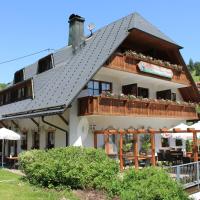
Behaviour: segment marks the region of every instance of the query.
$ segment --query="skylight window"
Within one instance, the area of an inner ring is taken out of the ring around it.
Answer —
[[[53,68],[52,60],[52,56],[50,55],[46,56],[46,57],[41,59],[40,61],[39,59],[38,66],[38,74],[42,73],[52,68]]]

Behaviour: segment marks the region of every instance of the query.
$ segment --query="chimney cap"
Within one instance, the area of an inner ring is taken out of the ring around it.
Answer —
[[[80,16],[75,14],[71,14],[69,17],[69,22],[76,20],[79,21],[83,22],[86,20],[84,18]]]

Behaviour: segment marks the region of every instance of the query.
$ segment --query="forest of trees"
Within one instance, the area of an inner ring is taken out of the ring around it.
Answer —
[[[198,61],[195,62],[191,59],[190,58],[188,65],[187,66],[189,70],[192,75],[193,78],[195,82],[199,82],[200,80],[200,62]]]
[[[195,62],[191,59],[190,58],[189,63],[187,66],[190,72],[195,72],[194,75],[196,76],[200,76],[200,62],[199,61]]]
[[[2,83],[0,83],[0,90],[4,89],[6,86],[6,84]]]

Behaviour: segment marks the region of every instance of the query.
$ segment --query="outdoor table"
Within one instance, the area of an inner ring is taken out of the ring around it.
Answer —
[[[18,160],[18,157],[6,157],[7,161],[8,160],[10,168],[15,168],[15,165]]]

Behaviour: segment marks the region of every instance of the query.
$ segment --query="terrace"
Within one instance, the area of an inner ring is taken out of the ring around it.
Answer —
[[[187,130],[183,130],[175,128],[170,131],[165,128],[159,130],[155,130],[150,128],[151,129],[122,129],[118,130],[114,129],[98,130],[94,130],[94,148],[104,148],[107,155],[112,158],[119,160],[121,172],[128,167],[133,167],[136,169],[147,166],[153,166],[160,165],[160,159],[158,155],[155,150],[156,143],[155,142],[155,135],[158,134],[180,134],[178,133],[192,134],[193,138],[193,145],[192,152],[189,157],[189,154],[183,155],[182,149],[174,149],[169,151],[169,161],[167,158],[165,167],[168,171],[171,177],[179,181],[187,188],[200,184],[200,173],[199,175],[200,164],[199,160],[200,156],[198,153],[198,145],[197,132],[200,132],[200,130],[196,130],[193,128],[188,128]],[[141,142],[146,143],[143,147],[143,151],[139,150],[139,139],[142,136],[144,139],[148,135],[148,139]],[[100,136],[104,136],[104,146],[99,146]],[[148,142],[149,150],[145,152],[145,147],[147,144],[147,140]]]

